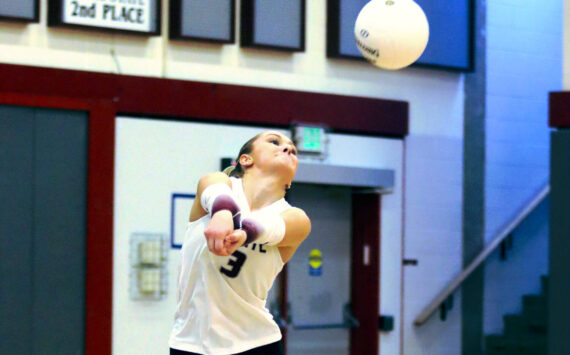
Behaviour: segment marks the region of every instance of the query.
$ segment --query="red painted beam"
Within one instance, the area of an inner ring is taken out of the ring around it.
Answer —
[[[384,136],[404,137],[408,132],[408,103],[400,101],[263,88],[236,85],[216,84],[177,80],[119,75],[79,71],[0,64],[0,92],[15,92],[76,98],[113,100],[117,105],[118,112],[142,115],[185,118],[196,120],[220,120],[239,123],[286,126],[296,121],[323,124],[337,131]]]
[[[93,102],[89,114],[87,212],[87,242],[86,289],[86,320],[85,343],[86,354],[112,354],[112,314],[113,276],[113,222],[115,126],[116,109],[114,103],[107,101]]]

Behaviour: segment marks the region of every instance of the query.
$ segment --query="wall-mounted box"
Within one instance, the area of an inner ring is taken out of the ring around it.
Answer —
[[[162,234],[148,233],[132,233],[130,237],[130,249],[129,258],[130,264],[129,287],[129,292],[131,300],[160,300],[165,297],[167,290],[167,265],[169,245],[167,236]]]

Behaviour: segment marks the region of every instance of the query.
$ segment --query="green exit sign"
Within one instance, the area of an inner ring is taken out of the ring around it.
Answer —
[[[293,132],[295,142],[297,146],[298,151],[301,153],[317,155],[324,155],[326,150],[326,135],[324,127],[306,126],[299,125],[294,127]]]

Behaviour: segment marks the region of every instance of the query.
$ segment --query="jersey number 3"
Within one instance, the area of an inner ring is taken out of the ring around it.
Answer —
[[[247,257],[246,254],[236,250],[231,256],[227,265],[231,268],[220,267],[220,272],[231,278],[237,277]]]

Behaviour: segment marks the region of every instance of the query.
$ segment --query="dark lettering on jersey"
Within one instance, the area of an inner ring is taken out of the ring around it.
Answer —
[[[267,250],[263,248],[265,244],[252,243],[246,246],[247,247],[251,247],[251,250],[254,251],[256,250],[256,246],[260,253],[267,253]]]
[[[247,258],[247,255],[237,250],[230,256],[228,263],[229,268],[221,267],[220,272],[231,278],[237,277],[241,269]]]

